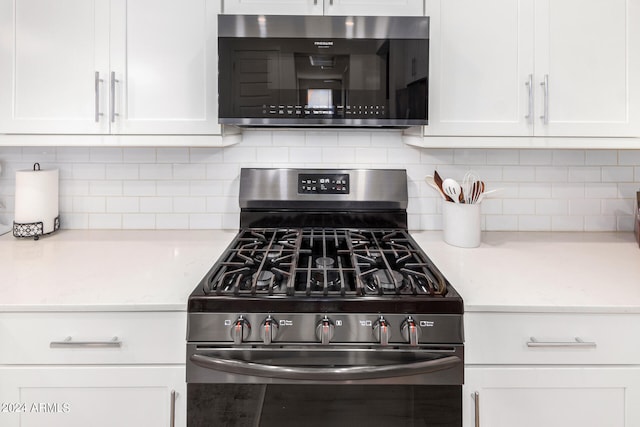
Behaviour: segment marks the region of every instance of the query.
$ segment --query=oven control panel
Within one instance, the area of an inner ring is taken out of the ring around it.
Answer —
[[[350,191],[349,174],[328,174],[298,174],[298,194],[349,194]]]

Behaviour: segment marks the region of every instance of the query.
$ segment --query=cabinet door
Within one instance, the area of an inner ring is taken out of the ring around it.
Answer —
[[[108,0],[62,0],[53,2],[44,0],[0,0],[0,133],[109,133],[108,123],[100,114],[108,108],[105,81],[109,66],[108,59],[109,5]]]
[[[430,17],[429,124],[425,129],[426,135],[518,136],[533,135],[532,101],[533,45],[533,0],[427,0],[426,14]]]
[[[111,72],[115,81],[110,83],[114,107],[109,113],[112,133],[129,134],[220,134],[220,127],[217,121],[217,18],[220,2],[212,0],[112,0],[111,49]]]
[[[176,426],[184,427],[186,423],[186,393],[184,367],[73,367],[69,368],[49,367],[26,367],[22,368],[0,368],[0,406],[0,425],[7,427],[112,427],[169,426],[173,416]]]
[[[323,15],[323,0],[225,0],[222,12],[225,14],[246,14],[297,15]]]
[[[467,367],[465,371],[465,385],[463,395],[464,427],[475,427],[477,414],[480,426],[501,427],[630,427],[640,425],[640,410],[637,404],[640,400],[640,368],[602,368],[580,367],[553,368],[529,367]],[[478,393],[478,401],[474,400],[474,393]]]
[[[640,4],[633,0],[536,0],[536,110],[535,135],[562,136],[638,136],[640,132],[640,23]]]
[[[327,15],[353,15],[376,16],[422,16],[424,12],[424,0],[324,0],[324,13]]]

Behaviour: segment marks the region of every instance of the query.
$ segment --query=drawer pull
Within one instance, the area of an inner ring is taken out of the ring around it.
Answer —
[[[527,343],[527,347],[558,347],[581,348],[596,348],[596,342],[591,342],[583,341],[581,338],[577,337],[573,341],[565,342],[542,342],[531,336],[530,339]]]
[[[68,336],[62,341],[52,341],[50,344],[50,348],[118,348],[122,346],[122,341],[119,340],[117,336],[108,341],[73,341],[72,337]]]

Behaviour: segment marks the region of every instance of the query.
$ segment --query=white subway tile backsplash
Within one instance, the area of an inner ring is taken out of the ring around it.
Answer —
[[[487,189],[503,189],[483,200],[482,223],[485,230],[571,231],[632,230],[632,215],[636,191],[640,190],[640,150],[612,150],[424,149],[404,145],[400,132],[389,130],[312,130],[244,131],[243,142],[234,146],[217,148],[155,147],[0,147],[0,162],[4,168],[0,180],[0,202],[5,205],[4,213],[13,209],[15,170],[30,169],[35,161],[60,169],[60,209],[63,228],[114,228],[137,229],[173,228],[184,229],[239,228],[238,192],[240,167],[333,167],[356,168],[403,168],[407,170],[409,198],[408,215],[409,227],[419,229],[441,229],[441,196],[424,182],[424,177],[437,169],[442,176],[461,180],[466,172],[473,170],[485,181]]]
[[[602,182],[632,182],[634,178],[634,168],[629,166],[625,166],[609,167],[602,167]]]
[[[122,216],[122,229],[156,229],[156,214],[128,213],[130,214],[124,213]]]
[[[89,214],[89,228],[96,229],[122,229],[122,214]]]
[[[134,180],[130,181],[123,181],[123,195],[130,196],[152,196],[156,195],[156,182],[148,180]]]
[[[140,212],[145,213],[168,213],[173,212],[173,198],[169,197],[141,197],[140,200]]]
[[[173,178],[173,169],[171,164],[141,164],[139,171],[140,179],[147,180],[168,180]]]

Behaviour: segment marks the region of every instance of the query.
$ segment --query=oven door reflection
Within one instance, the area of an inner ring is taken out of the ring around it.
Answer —
[[[367,385],[229,384],[188,384],[188,427],[211,427],[215,426],[244,427],[284,427],[335,427],[340,426],[361,427],[462,427],[462,385]]]

